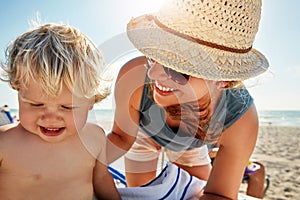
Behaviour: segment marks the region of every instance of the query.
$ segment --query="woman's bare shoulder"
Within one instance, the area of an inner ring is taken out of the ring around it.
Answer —
[[[224,146],[226,146],[235,149],[234,151],[238,151],[240,152],[245,150],[246,149],[252,149],[255,144],[257,138],[258,132],[258,118],[257,113],[255,107],[255,105],[252,105],[245,113],[241,118],[237,120],[234,124],[224,131],[224,132],[221,137],[220,143]]]
[[[115,86],[115,98],[117,105],[130,106],[123,103],[127,103],[131,104],[131,106],[137,109],[139,108],[140,101],[145,82],[146,75],[147,71],[147,62],[146,57],[142,56],[140,56],[128,61],[128,62],[124,64],[119,73]]]
[[[147,61],[145,56],[140,56],[132,59],[125,63],[121,68],[119,72],[119,76],[122,76],[128,73],[132,74],[135,73],[145,73],[147,69]]]

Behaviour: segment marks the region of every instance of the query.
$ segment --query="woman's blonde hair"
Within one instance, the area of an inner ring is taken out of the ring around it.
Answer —
[[[187,133],[200,140],[201,141],[205,141],[206,136],[209,125],[209,123],[211,119],[211,113],[209,109],[209,104],[210,106],[211,100],[209,94],[206,94],[206,95],[197,101],[190,102],[181,104],[177,104],[165,107],[166,111],[173,120],[178,120],[182,121],[182,125],[180,127],[182,131]]]
[[[6,50],[7,63],[1,65],[6,75],[2,80],[9,82],[12,88],[19,91],[21,87],[26,87],[30,78],[37,82],[46,94],[55,97],[61,93],[63,84],[76,96],[87,98],[95,98],[95,102],[99,102],[109,94],[110,88],[103,82],[108,81],[101,77],[105,64],[102,55],[93,42],[85,35],[78,30],[68,25],[49,24],[45,24],[28,31],[18,37]]]

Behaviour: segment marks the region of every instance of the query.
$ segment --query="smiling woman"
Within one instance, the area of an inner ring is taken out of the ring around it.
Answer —
[[[136,187],[148,183],[156,177],[160,149],[167,153],[168,160],[199,179],[208,181],[201,199],[237,199],[239,188],[244,171],[254,147],[258,130],[257,116],[252,97],[242,83],[242,81],[258,75],[266,71],[269,65],[264,55],[252,47],[261,15],[261,0],[247,0],[243,1],[227,0],[166,0],[156,11],[134,16],[127,24],[127,36],[133,46],[143,54],[130,60],[124,64],[118,74],[114,89],[115,105],[114,120],[112,130],[108,135],[107,156],[109,164],[125,154],[125,166],[126,180],[128,187]],[[212,149],[216,143],[221,145],[215,163],[211,167],[208,151]]]

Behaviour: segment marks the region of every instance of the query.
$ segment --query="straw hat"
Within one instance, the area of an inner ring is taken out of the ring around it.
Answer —
[[[141,51],[144,55],[152,58],[162,64],[175,70],[195,77],[213,80],[243,80],[257,75],[267,70],[269,65],[267,60],[263,54],[252,48],[253,41],[258,30],[258,26],[261,14],[261,0],[245,0],[241,1],[231,0],[167,0],[160,9],[159,12],[134,18],[127,24],[127,33],[129,38],[136,48]]]

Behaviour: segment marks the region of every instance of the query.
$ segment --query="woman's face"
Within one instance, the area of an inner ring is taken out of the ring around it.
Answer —
[[[154,86],[153,97],[156,103],[162,107],[170,106],[171,105],[184,103],[192,101],[196,101],[201,98],[209,92],[207,84],[207,81],[200,78],[197,78],[190,76],[185,84],[183,84],[167,74],[168,72],[164,69],[162,65],[156,62],[149,62],[151,67],[148,72],[148,77],[154,81]]]

